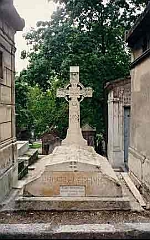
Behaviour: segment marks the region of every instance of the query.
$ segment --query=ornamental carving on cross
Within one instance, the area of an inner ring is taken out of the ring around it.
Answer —
[[[85,140],[83,139],[80,127],[80,102],[86,97],[92,97],[93,90],[89,87],[85,88],[79,81],[79,66],[71,66],[70,69],[70,82],[65,88],[61,88],[57,89],[57,97],[64,97],[69,103],[69,127],[67,132],[67,136],[65,140],[61,143],[72,144],[72,143],[79,144],[84,143],[85,146]]]

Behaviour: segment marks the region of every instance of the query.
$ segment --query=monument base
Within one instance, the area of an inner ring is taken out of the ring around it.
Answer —
[[[22,194],[15,200],[15,209],[24,210],[53,210],[62,211],[75,210],[79,211],[108,210],[127,210],[131,209],[129,200],[126,194],[123,190],[120,181],[109,163],[107,159],[96,153],[93,147],[86,146],[86,147],[75,145],[69,146],[60,146],[55,148],[52,154],[47,156],[42,159],[42,170],[40,164],[39,170],[36,168],[36,174],[26,180],[22,190]]]
[[[130,202],[128,198],[128,197],[109,198],[89,197],[19,197],[15,202],[15,210],[21,210],[25,211],[32,210],[36,211],[39,210],[60,211],[89,211],[110,210],[131,210]]]
[[[74,131],[69,128],[68,127],[67,134],[67,135],[65,139],[63,141],[62,139],[62,144],[60,145],[76,145],[76,144],[80,146],[87,146],[87,140],[86,140],[83,138],[81,128],[78,128],[74,130]]]
[[[24,197],[64,197],[123,197],[122,188],[120,182],[112,168],[107,159],[100,155],[96,153],[93,147],[85,146],[87,147],[82,147],[75,145],[70,146],[59,146],[54,149],[53,153],[43,158],[43,165],[45,161],[46,163],[45,167],[43,167],[42,171],[27,181],[24,187],[23,192]]]

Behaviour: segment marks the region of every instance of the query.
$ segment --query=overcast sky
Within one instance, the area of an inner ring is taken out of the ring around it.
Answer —
[[[48,0],[14,0],[14,5],[18,12],[21,17],[24,18],[25,22],[25,27],[22,32],[17,32],[15,36],[15,41],[17,50],[16,53],[16,72],[20,72],[24,67],[25,69],[27,65],[27,61],[26,60],[22,60],[20,59],[20,55],[22,50],[27,49],[26,42],[24,38],[23,39],[23,34],[24,34],[32,28],[30,27],[35,27],[38,20],[39,21],[46,20],[50,20],[51,15],[52,13],[56,8],[56,6],[52,1],[48,3]]]

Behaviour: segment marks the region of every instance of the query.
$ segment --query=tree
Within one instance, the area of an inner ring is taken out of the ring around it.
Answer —
[[[25,82],[24,81],[23,77],[20,77],[16,76],[15,87],[16,108],[16,134],[19,139],[19,137],[22,131],[26,130],[27,131],[27,135],[30,136],[30,132],[32,128],[33,123],[33,119],[31,114],[28,108],[28,98],[29,88],[27,83]]]
[[[34,132],[36,137],[40,137],[45,131],[46,129],[51,127],[52,126],[56,128],[60,132],[62,137],[65,137],[65,131],[67,130],[62,127],[69,125],[68,124],[68,120],[66,117],[68,109],[68,106],[65,104],[63,104],[57,100],[55,96],[56,92],[56,88],[50,91],[42,92],[40,88],[36,86],[37,87],[30,87],[29,93],[28,96],[28,108],[31,114],[32,114],[34,126]],[[61,109],[58,112],[57,109]]]
[[[28,43],[32,47],[29,53],[23,52],[22,57],[28,57],[29,61],[29,65],[27,69],[22,72],[21,75],[29,85],[33,87],[36,85],[41,91],[46,93],[45,97],[53,91],[54,78],[57,83],[57,87],[62,86],[69,81],[69,65],[80,65],[80,82],[86,87],[91,86],[94,91],[93,98],[84,100],[81,106],[81,124],[88,122],[97,129],[97,133],[104,133],[104,116],[103,111],[106,107],[106,103],[104,100],[104,86],[106,82],[117,78],[124,77],[129,74],[129,64],[130,60],[124,40],[124,34],[131,26],[137,15],[136,11],[143,5],[143,1],[131,1],[119,0],[115,1],[109,0],[106,5],[101,0],[59,0],[60,6],[57,11],[53,14],[52,19],[48,22],[37,22],[37,30],[33,29],[25,36]],[[48,100],[57,103],[57,108],[54,103],[51,108],[54,120],[56,121],[58,126],[61,126],[61,131],[67,128],[67,121],[62,122],[62,117],[66,115],[66,107],[63,107],[66,100],[56,100],[56,96]],[[64,112],[59,119],[56,112]],[[43,117],[39,122],[39,125],[45,122]],[[49,124],[53,122],[48,118]]]

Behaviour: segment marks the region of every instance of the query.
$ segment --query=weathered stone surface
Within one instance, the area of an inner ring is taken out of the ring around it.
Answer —
[[[4,105],[0,104],[0,123],[11,121],[11,105]]]
[[[132,63],[131,64],[131,91],[132,95],[131,108],[131,127],[129,155],[129,160],[128,158],[130,174],[137,179],[136,184],[141,185],[143,191],[145,187],[150,193],[150,140],[150,80],[150,57],[149,59],[150,49],[149,41],[144,41],[149,35],[149,28],[148,24],[150,20],[150,1],[141,15],[137,20],[135,25],[132,28],[126,35],[126,40],[131,48]],[[133,37],[136,35],[136,38]]]
[[[2,103],[5,103],[10,104],[11,102],[11,88],[6,86],[2,86],[1,84],[0,91],[1,95],[1,99],[0,99]]]
[[[12,137],[11,124],[11,122],[6,122],[8,123],[4,123],[0,124],[0,128],[1,140],[2,141],[9,139]]]
[[[131,77],[127,77],[127,78],[118,79],[107,83],[105,87],[105,88],[108,93],[108,102],[107,100],[108,106],[108,140],[107,153],[109,161],[111,164],[113,168],[123,168],[126,164],[127,166],[128,147],[129,141],[129,126],[131,97]],[[126,116],[126,110],[128,111],[128,115],[127,114]],[[128,121],[127,121],[127,117],[128,116]]]
[[[7,195],[8,195],[13,186],[15,186],[17,184],[18,176],[18,166],[19,165],[16,164],[12,165],[9,169],[5,171],[3,175],[0,176],[0,203],[6,196]]]
[[[17,141],[18,158],[18,179],[22,179],[28,172],[28,166],[32,164],[36,161],[37,161],[38,157],[38,150],[36,149],[29,149],[29,142],[27,141]]]
[[[82,126],[82,132],[83,138],[87,140],[87,145],[89,146],[93,146],[95,149],[96,143],[96,139],[95,141],[96,137],[95,139],[96,133],[96,128],[91,127],[89,124],[84,124],[86,125]]]
[[[150,223],[146,222],[147,223],[126,223],[112,224],[81,224],[75,225],[71,224],[67,225],[62,224],[56,225],[49,223],[19,224],[0,224],[0,238],[3,239],[150,239]]]
[[[29,142],[27,141],[17,141],[17,146],[18,156],[20,156],[24,154],[28,151],[29,147]]]
[[[66,138],[62,141],[62,144],[69,145],[73,144],[77,144],[81,146],[85,146],[87,145],[87,141],[83,138],[80,126],[80,100],[81,102],[84,98],[85,97],[92,97],[92,89],[90,88],[85,88],[79,81],[79,66],[71,66],[70,69],[70,84],[68,84],[65,88],[65,89],[62,88],[57,90],[57,97],[65,97],[65,98],[69,103],[69,127],[68,129]]]
[[[7,169],[10,168],[11,164],[12,166],[13,160],[12,162],[13,156],[13,148],[12,144],[10,144],[6,146],[1,149],[0,150],[0,175],[5,172],[6,172]]]
[[[26,189],[27,192],[29,188],[29,194],[31,194],[34,196],[98,196],[102,197],[111,196],[115,197],[122,196],[122,192],[120,186],[121,185],[116,185],[116,183],[108,179],[107,178],[106,176],[101,173],[97,172],[64,172],[66,171],[60,172],[54,172],[44,171],[44,172],[40,178],[30,184]],[[75,189],[77,190],[71,191],[71,187]],[[28,193],[26,192],[23,194],[25,195]],[[83,167],[86,167],[86,163],[85,166]],[[81,190],[82,187],[82,192]]]
[[[61,192],[62,186],[67,186],[69,189],[69,186],[81,186],[85,187],[84,196],[115,197],[122,197],[122,189],[118,179],[106,158],[99,155],[94,151],[93,147],[82,147],[71,145],[73,146],[60,146],[55,148],[54,153],[43,158],[43,163],[45,162],[46,166],[35,176],[33,175],[26,185],[24,189],[24,197],[29,195],[34,196],[61,196]]]
[[[16,162],[17,156],[17,151],[15,143],[16,142],[15,135],[16,130],[15,129],[15,92],[14,88],[15,82],[14,84],[15,68],[15,50],[14,37],[15,33],[18,28],[14,28],[14,24],[17,25],[14,21],[14,14],[16,16],[15,21],[22,22],[22,21],[18,14],[13,5],[13,1],[7,1],[0,1],[0,54],[1,58],[0,71],[0,202],[7,195],[18,178],[17,173],[17,169],[18,167]],[[7,4],[7,9],[3,6]]]
[[[69,127],[66,138],[63,142],[62,146],[59,146],[54,149],[53,153],[43,158],[43,165],[41,169],[34,174],[32,176],[25,185],[23,191],[23,200],[26,201],[26,197],[42,197],[50,197],[48,204],[49,208],[64,209],[80,209],[84,210],[89,209],[96,209],[119,208],[126,208],[126,202],[129,209],[129,201],[125,200],[120,182],[110,164],[105,157],[103,157],[96,153],[93,147],[87,145],[81,133],[80,124],[80,101],[85,97],[91,97],[93,91],[89,88],[85,89],[79,82],[79,67],[70,67],[70,76],[71,78],[70,83],[65,90],[58,90],[57,96],[66,98],[69,102]],[[121,200],[121,205],[116,205],[119,197]],[[60,197],[65,197],[61,202]],[[96,207],[96,201],[100,201]],[[51,207],[51,199],[53,203]],[[74,196],[74,199],[70,198]],[[93,199],[90,197],[96,197]],[[33,207],[31,203],[31,208]],[[39,206],[40,208],[40,201]]]
[[[70,211],[76,210],[79,211],[85,211],[104,210],[130,210],[131,208],[130,203],[128,197],[122,197],[118,198],[114,197],[100,197],[50,197],[20,197],[16,199],[15,204],[15,210],[45,210]]]

